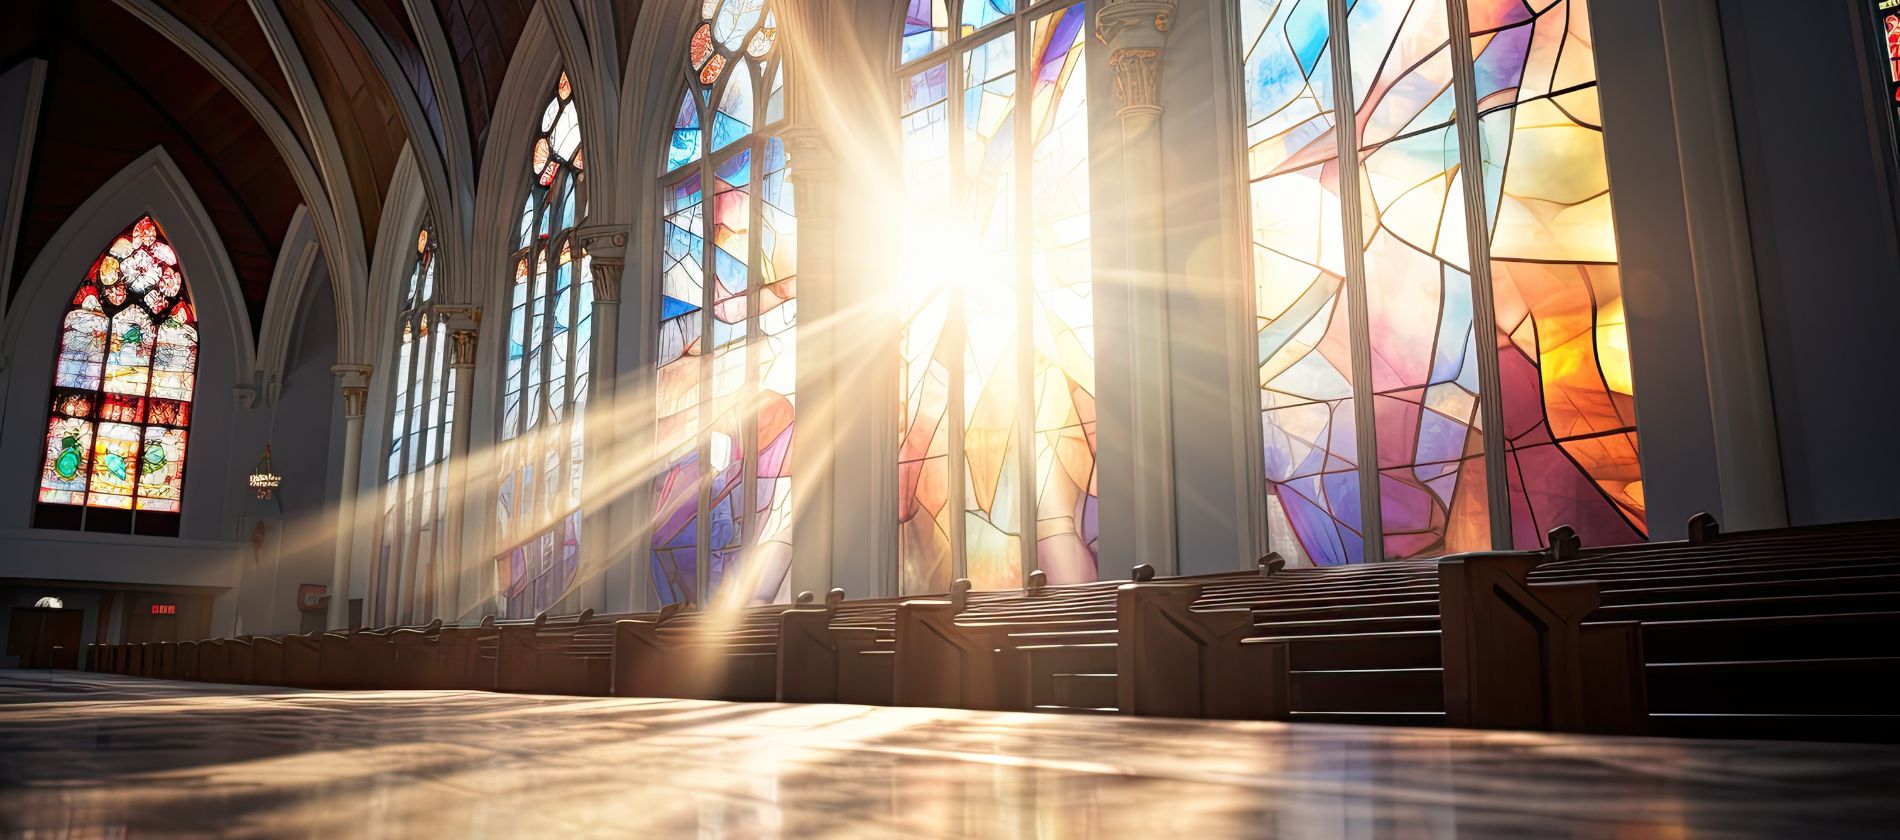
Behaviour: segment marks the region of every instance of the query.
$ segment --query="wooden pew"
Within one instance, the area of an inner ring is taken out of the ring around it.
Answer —
[[[590,609],[573,616],[550,616],[544,613],[529,623],[502,625],[499,630],[496,690],[520,692],[607,696],[611,691],[613,666],[615,623],[620,620],[633,620],[633,615],[598,616]]]
[[[1568,580],[1586,576],[1600,581],[1603,603],[1586,622],[1640,621],[1651,732],[1655,734],[1900,742],[1900,722],[1893,697],[1900,695],[1900,522],[1854,523],[1724,535],[1711,516],[1693,518],[1688,540],[1590,550],[1571,561],[1550,564],[1533,573],[1533,579]]]
[[[948,599],[918,599],[900,602],[896,617],[893,701],[897,704],[989,709],[1102,712],[1119,710],[1119,581],[1103,581],[1065,586],[1047,586],[1042,576],[1034,574],[1022,592],[971,593],[967,581],[958,581]],[[1154,581],[1153,569],[1143,564],[1132,573],[1138,583]],[[1255,572],[1207,576],[1211,582],[1255,578]]]
[[[779,604],[692,611],[672,604],[659,613],[616,621],[612,647],[612,693],[617,696],[636,696],[769,701],[777,698],[779,675],[779,620],[787,605]]]

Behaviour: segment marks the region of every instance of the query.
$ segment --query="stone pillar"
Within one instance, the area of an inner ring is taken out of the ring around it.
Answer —
[[[816,328],[817,324],[837,324],[841,306],[837,260],[836,157],[827,135],[808,123],[783,131],[799,213],[799,307],[801,327],[798,333],[796,384],[799,404],[792,458],[794,559],[790,573],[791,591],[823,593],[840,584],[856,597],[884,594],[878,566],[891,564],[883,545],[864,529],[884,506],[877,504],[881,472],[839,469],[844,461],[874,457],[875,447],[848,446],[851,424],[865,418],[887,419],[887,414],[872,407],[891,405],[868,394],[846,407],[835,383],[845,380],[838,365],[852,354],[840,345],[855,334],[848,327]],[[840,532],[856,535],[840,545],[834,535]],[[894,457],[883,469],[895,475]],[[839,566],[855,570],[840,579]]]
[[[1117,113],[1121,121],[1125,274],[1117,280],[1127,328],[1130,451],[1133,455],[1133,482],[1130,491],[1135,533],[1134,562],[1153,566],[1161,575],[1178,572],[1170,371],[1167,273],[1164,242],[1164,197],[1159,79],[1170,19],[1177,4],[1171,0],[1105,0],[1097,13],[1097,34],[1109,48],[1109,62],[1123,106]]]
[[[367,365],[342,364],[332,367],[333,372],[339,377],[343,400],[344,423],[344,448],[338,504],[338,517],[332,580],[329,591],[328,622],[330,629],[347,627],[349,623],[349,602],[355,532],[355,517],[369,377],[371,368]]]
[[[479,591],[467,575],[477,569],[468,553],[480,547],[469,544],[465,530],[473,402],[475,361],[479,335],[480,308],[475,306],[440,306],[436,309],[450,332],[449,363],[454,404],[451,438],[449,443],[446,512],[446,543],[439,551],[439,566],[434,575],[438,594],[435,616],[450,622],[462,618],[471,605],[471,596]]]
[[[1681,169],[1708,385],[1722,507],[1721,524],[1732,530],[1782,527],[1788,524],[1779,441],[1733,115],[1720,18],[1715,0],[1672,0],[1656,5],[1661,19]]]
[[[612,567],[623,555],[629,529],[615,514],[622,493],[615,489],[628,483],[624,465],[645,463],[642,459],[619,457],[625,447],[633,442],[631,435],[622,434],[619,426],[626,420],[620,415],[616,401],[619,315],[628,231],[627,225],[588,224],[577,229],[576,236],[590,261],[594,299],[590,378],[586,424],[586,461],[583,474],[583,502],[584,516],[581,561],[582,586],[577,590],[582,606],[604,610],[609,607],[606,584]],[[643,606],[634,593],[637,583],[628,582],[628,608],[637,610]]]

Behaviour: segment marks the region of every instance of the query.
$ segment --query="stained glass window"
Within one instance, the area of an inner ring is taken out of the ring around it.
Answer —
[[[71,301],[62,324],[35,518],[35,527],[177,536],[198,352],[197,318],[176,253],[155,220],[146,215],[121,232],[94,261]]]
[[[1880,98],[1879,108],[1886,116],[1889,132],[1889,152],[1900,157],[1900,3],[1895,0],[1862,0],[1871,15],[1871,31],[1875,40],[1871,51],[1878,68],[1876,72],[1880,82],[1874,89]]]
[[[898,279],[905,314],[900,338],[899,517],[899,583],[902,594],[944,592],[959,575],[986,589],[1020,586],[1026,570],[1042,569],[1053,584],[1095,580],[1098,536],[1093,321],[1085,52],[1089,20],[1084,4],[1024,3],[1007,0],[909,0],[899,48],[901,134],[907,210]]]
[[[775,16],[764,0],[704,0],[701,21],[689,40],[685,78],[662,179],[658,363],[656,372],[657,454],[662,467],[653,487],[652,581],[662,603],[763,604],[789,602],[791,457],[795,413],[796,219],[787,147],[775,133],[784,116],[784,87]]]
[[[1539,545],[1547,529],[1568,523],[1591,543],[1628,542],[1645,536],[1645,520],[1628,353],[1585,0],[1558,0],[1535,12],[1525,4],[1492,0],[1360,0],[1339,16],[1323,0],[1239,0],[1261,397],[1271,546],[1290,558],[1326,565],[1491,548],[1494,520],[1502,517],[1518,548]],[[1484,240],[1473,242],[1466,202],[1482,202]],[[1489,403],[1503,421],[1488,445],[1483,416]],[[1468,24],[1469,53],[1451,40],[1458,24]],[[1460,89],[1476,105],[1471,120],[1458,115]],[[1466,159],[1481,161],[1482,173],[1465,172]],[[1342,95],[1352,119],[1339,119]]]
[[[453,430],[454,384],[450,366],[453,356],[446,320],[436,312],[435,244],[426,225],[417,235],[414,265],[403,288],[397,327],[390,429],[384,475],[383,512],[379,525],[379,547],[370,610],[384,624],[416,622],[438,614],[434,582],[445,547],[447,491],[447,462]]]
[[[499,440],[494,461],[498,491],[495,500],[497,581],[505,618],[529,618],[553,606],[578,579],[585,410],[589,393],[594,305],[591,261],[574,237],[576,222],[585,216],[586,198],[580,115],[569,78],[562,72],[541,115],[527,164],[529,183],[523,204],[509,290]]]

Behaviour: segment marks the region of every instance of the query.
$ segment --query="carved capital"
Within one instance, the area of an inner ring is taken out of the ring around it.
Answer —
[[[1123,113],[1146,111],[1157,114],[1161,109],[1158,94],[1160,70],[1160,49],[1118,49],[1110,55],[1109,63],[1116,76],[1116,89],[1124,104]]]
[[[624,270],[624,262],[622,258],[606,259],[596,255],[592,255],[591,272],[594,290],[594,300],[598,303],[618,304],[621,299],[621,281]]]
[[[451,329],[449,334],[451,341],[450,349],[451,353],[450,366],[457,368],[472,368],[475,364],[475,356],[478,339],[477,331],[470,329]]]
[[[626,246],[629,240],[628,226],[618,224],[593,224],[589,223],[576,228],[575,236],[583,250],[598,263],[603,260],[623,261]]]
[[[358,419],[365,416],[368,388],[364,386],[346,385],[341,388],[344,404],[344,415],[346,419]]]
[[[576,230],[576,236],[589,258],[596,302],[615,303],[620,302],[620,285],[629,235],[627,226],[614,224],[586,224]]]
[[[344,403],[344,415],[346,419],[354,419],[363,417],[366,410],[369,377],[371,373],[371,366],[359,364],[340,364],[332,367],[332,372],[339,377]]]
[[[234,396],[237,404],[240,408],[249,409],[257,405],[258,389],[250,385],[239,385],[234,387]]]
[[[792,162],[793,178],[797,181],[804,175],[804,182],[833,180],[837,165],[836,155],[829,137],[821,130],[813,126],[801,124],[787,128],[779,133],[785,145],[788,157]]]
[[[474,367],[481,315],[481,307],[472,305],[438,305],[436,311],[444,326],[448,329],[451,342],[450,349],[450,366],[458,368],[470,368]]]

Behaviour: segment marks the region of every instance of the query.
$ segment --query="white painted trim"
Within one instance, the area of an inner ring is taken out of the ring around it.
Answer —
[[[244,71],[230,61],[225,53],[154,0],[115,0],[120,6],[152,27],[220,81],[263,129],[294,178],[306,207],[312,208],[316,228],[333,272],[362,268],[364,247],[346,174],[339,175],[340,157],[335,155],[334,135],[327,135],[332,154],[323,160],[328,166],[321,170],[306,153],[302,140]],[[340,330],[344,335],[353,305],[353,291],[345,281],[332,283]],[[346,343],[339,341],[339,354],[348,352]],[[271,43],[281,62],[283,54]],[[322,124],[327,132],[329,124],[325,119]],[[339,206],[349,210],[342,216]]]
[[[321,251],[312,214],[306,205],[300,205],[296,210],[283,238],[271,282],[258,338],[256,386],[265,390],[265,405],[270,401],[270,392],[283,382],[290,346],[298,333],[305,290],[309,284]]]
[[[363,316],[367,277],[367,244],[363,241],[361,219],[349,177],[349,171],[327,109],[297,41],[275,0],[247,0],[284,74],[315,152],[317,167],[327,191],[343,247],[326,250],[338,309],[338,364],[358,364],[365,356]]]
[[[440,119],[445,135],[448,205],[439,205],[435,225],[439,236],[444,236],[443,247],[438,247],[439,277],[466,271],[462,263],[473,234],[477,166],[455,58],[433,3],[422,0],[404,0],[403,4],[413,29],[437,98]]]
[[[393,171],[385,196],[370,267],[369,292],[364,308],[367,330],[364,340],[365,357],[379,370],[388,370],[389,352],[385,345],[393,330],[399,307],[398,296],[414,264],[416,235],[431,206],[424,177],[413,154],[415,143],[404,145]],[[442,273],[439,265],[436,280],[441,281]],[[443,243],[437,249],[438,255],[447,244]]]
[[[440,142],[423,109],[417,91],[409,84],[409,77],[377,27],[369,20],[355,0],[326,0],[334,13],[351,35],[355,37],[379,74],[396,108],[407,142],[407,151],[419,174],[430,204],[446,210],[452,203],[449,173]],[[380,337],[372,318],[361,338],[363,358],[374,358],[376,342]],[[376,311],[380,301],[371,293],[362,310],[366,316]],[[459,94],[431,90],[437,101],[456,98]],[[451,228],[451,243],[460,235]],[[378,241],[370,246],[374,249],[381,243],[380,229]]]
[[[18,132],[18,144],[14,161],[10,162],[9,190],[6,199],[5,226],[0,231],[0,313],[4,313],[9,303],[13,263],[29,175],[47,66],[44,60],[32,58],[17,66],[13,72],[25,71],[29,76]]]
[[[214,224],[183,174],[161,145],[147,152],[109,179],[69,216],[43,247],[23,278],[19,303],[7,313],[4,333],[0,333],[0,360],[20,359],[17,343],[29,313],[43,294],[58,299],[52,308],[61,309],[101,249],[143,212],[158,220],[180,257],[192,299],[200,311],[200,336],[221,324],[232,349],[229,359],[235,383],[248,383],[255,368],[255,344],[240,283]]]

